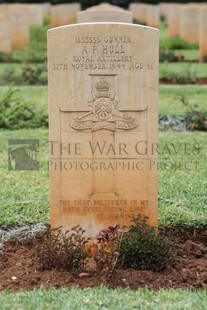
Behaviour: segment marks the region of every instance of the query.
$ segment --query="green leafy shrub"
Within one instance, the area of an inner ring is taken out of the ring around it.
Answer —
[[[0,63],[6,63],[4,62],[8,63],[12,62],[12,55],[13,54],[9,53],[0,52]]]
[[[60,228],[56,229],[50,230],[45,234],[42,241],[36,245],[36,253],[38,261],[41,266],[43,270],[49,270],[53,268],[66,270],[68,271],[75,272],[79,271],[84,267],[84,263],[86,258],[86,254],[84,250],[84,245],[87,240],[84,234],[85,231],[78,225],[70,230],[64,233],[62,233]]]
[[[28,85],[46,85],[47,83],[47,73],[46,66],[44,65],[39,65],[41,64],[32,67],[30,66],[25,66],[22,68],[22,72],[21,76],[22,80],[22,83]]]
[[[168,70],[167,65],[161,69],[160,74],[160,81],[163,82],[168,82],[182,84],[192,84],[196,82],[197,80],[197,74],[196,70],[192,68],[191,64],[189,64],[185,69],[181,71],[173,72]]]
[[[186,112],[184,118],[184,120],[186,124],[186,128],[189,130],[194,130],[207,131],[207,109],[201,109],[197,104],[193,104],[189,103],[189,99],[184,96],[181,96],[180,99],[181,103],[186,106]]]
[[[11,129],[30,128],[34,128],[48,125],[47,115],[41,110],[37,110],[34,104],[25,102],[19,95],[19,90],[15,89],[9,88],[6,93],[1,96],[0,101],[0,128]]]
[[[13,69],[15,68],[9,67],[5,69],[1,77],[0,76],[0,81],[1,85],[5,85],[13,83],[14,84],[22,83],[21,82],[20,74],[15,70]]]
[[[170,246],[163,237],[156,233],[155,229],[146,224],[147,218],[142,219],[139,215],[133,222],[129,229],[127,233],[123,235],[122,241],[120,245],[119,251],[120,255],[117,262],[118,266],[125,269],[129,268],[133,268],[139,270],[146,270],[161,271],[165,269],[167,265],[171,263],[172,259],[172,255]]]
[[[178,38],[169,38],[161,39],[160,42],[160,49],[167,49],[171,50],[184,49],[198,49],[198,44],[191,43],[187,42],[182,39],[177,37]]]
[[[45,14],[43,18],[43,25],[49,27],[51,26],[51,18],[50,14]]]
[[[39,64],[37,65],[26,65],[24,66],[18,71],[13,68],[6,68],[4,72],[0,79],[1,86],[2,85],[12,84],[15,85],[46,85],[47,83],[47,70],[46,65]]]
[[[184,56],[182,55],[177,56],[173,51],[168,50],[164,49],[165,50],[160,50],[159,58],[160,62],[177,62],[184,61]]]

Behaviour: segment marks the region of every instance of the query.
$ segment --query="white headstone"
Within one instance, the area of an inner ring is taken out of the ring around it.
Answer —
[[[8,15],[8,10],[7,5],[3,4],[1,4],[0,7],[0,45],[0,52],[11,52],[11,44],[10,29]]]
[[[158,83],[159,31],[153,28],[137,25],[121,23],[88,23],[84,24],[70,25],[49,30],[48,35],[49,100],[50,162],[51,197],[51,222],[52,228],[62,226],[64,231],[79,223],[87,231],[88,236],[95,236],[99,230],[116,223],[128,225],[133,217],[139,215],[148,216],[150,225],[157,227],[158,217],[157,213],[158,195],[157,172],[157,153],[152,151],[152,146],[156,147],[158,132]]]
[[[14,48],[21,49],[26,47],[29,41],[29,16],[28,5],[22,4],[12,4],[8,6],[9,22],[10,26],[11,36],[12,48]]]

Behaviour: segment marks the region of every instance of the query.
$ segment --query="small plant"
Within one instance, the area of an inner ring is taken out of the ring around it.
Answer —
[[[175,50],[182,49],[182,50],[187,49],[198,49],[198,44],[195,44],[187,42],[180,38],[176,37],[174,38],[169,38],[161,39],[160,42],[160,48],[163,49]]]
[[[61,230],[61,228],[50,230],[44,235],[42,242],[37,244],[36,248],[36,252],[38,260],[40,264],[44,270],[49,270],[53,268],[61,269],[73,272],[78,272],[84,267],[84,263],[86,258],[86,254],[84,250],[84,244],[88,241],[84,235],[85,231],[78,225],[70,230],[64,233]]]
[[[123,235],[122,241],[120,245],[118,263],[117,261],[118,266],[125,269],[129,268],[133,268],[139,270],[146,270],[161,271],[165,269],[167,265],[171,263],[172,258],[169,244],[167,244],[163,237],[158,234],[154,228],[147,225],[147,217],[143,218],[139,215],[138,217],[133,220],[127,233]]]
[[[165,49],[161,49],[163,50],[160,50],[159,58],[160,62],[180,62],[185,60],[184,55],[181,55],[183,54],[177,56],[173,51]]]
[[[16,89],[9,88],[0,98],[0,128],[11,129],[30,128],[34,128],[42,126],[47,126],[47,117],[43,111],[36,109],[32,103],[28,103],[23,100],[20,96],[20,90]]]
[[[186,107],[186,112],[184,118],[185,123],[188,130],[194,130],[207,131],[207,109],[202,109],[196,104],[189,103],[189,99],[184,96],[181,96],[180,99],[181,103]]]
[[[34,67],[28,66],[29,65],[23,67],[22,70],[22,81],[24,84],[31,85],[37,85],[41,84],[43,85],[47,84],[47,75],[45,78],[43,75],[44,72],[46,72],[46,67],[45,65],[41,65],[39,64]]]
[[[117,260],[119,256],[119,249],[121,242],[123,234],[125,231],[124,229],[120,229],[117,224],[114,227],[110,226],[106,229],[101,230],[99,234],[96,236],[95,240],[91,241],[91,240],[85,244],[85,252],[89,258],[94,258],[94,259],[96,263],[96,268],[101,271],[107,271],[112,272],[115,267]]]
[[[49,27],[51,27],[51,18],[50,14],[46,14],[45,16],[44,14],[43,21],[43,25]]]
[[[10,84],[11,83],[14,85],[46,85],[47,83],[47,70],[46,65],[39,64],[37,65],[27,65],[23,66],[21,70],[17,71],[13,68],[7,68],[0,79],[0,83],[4,85]]]

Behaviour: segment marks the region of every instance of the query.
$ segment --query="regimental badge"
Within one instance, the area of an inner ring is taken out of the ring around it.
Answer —
[[[91,108],[91,111],[83,114],[84,115],[75,116],[69,125],[74,129],[79,130],[83,130],[90,129],[94,131],[105,129],[116,131],[116,129],[129,130],[137,127],[138,123],[135,117],[126,113],[124,113],[118,110],[118,103],[115,99],[115,91],[111,90],[111,85],[109,80],[107,80],[106,76],[101,76],[99,81],[95,85],[95,90],[92,90],[92,101],[88,102],[88,104]]]

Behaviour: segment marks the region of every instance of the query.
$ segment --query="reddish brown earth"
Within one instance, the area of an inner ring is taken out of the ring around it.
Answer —
[[[81,288],[98,286],[102,284],[110,288],[127,287],[134,290],[141,288],[147,287],[154,290],[175,288],[190,289],[200,289],[207,288],[207,228],[198,230],[185,230],[167,229],[161,233],[166,236],[167,241],[175,245],[175,258],[172,266],[168,266],[166,270],[160,273],[145,270],[141,271],[137,271],[132,269],[124,270],[120,270],[116,269],[110,277],[105,273],[97,272],[90,265],[87,270],[89,275],[82,277],[78,275],[73,275],[68,272],[57,270],[41,271],[40,267],[36,258],[35,245],[31,244],[5,243],[5,253],[4,258],[0,260],[0,290],[9,289],[13,291],[18,291],[22,289],[30,290],[35,289],[43,285],[47,288],[52,287],[59,288],[62,286],[67,287],[78,286]]]
[[[187,83],[185,81],[181,82],[182,81],[178,82],[179,81],[174,82],[170,80],[162,79],[161,77],[160,82],[160,84],[169,85],[184,85],[188,84],[197,85],[207,85],[207,78],[197,78],[196,81]]]

